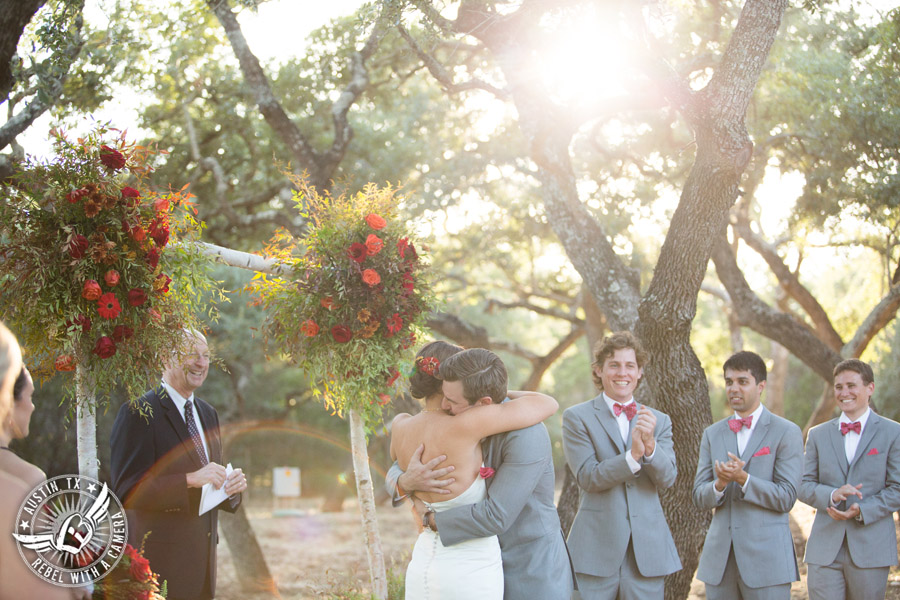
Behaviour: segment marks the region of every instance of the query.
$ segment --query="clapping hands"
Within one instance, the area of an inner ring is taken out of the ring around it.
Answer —
[[[724,462],[716,460],[714,464],[714,470],[717,478],[714,483],[716,491],[723,492],[729,483],[733,481],[741,485],[745,484],[749,475],[742,469],[747,463],[729,451],[728,453],[729,460]]]
[[[633,458],[638,461],[644,456],[652,456],[655,450],[655,440],[654,433],[657,422],[656,416],[650,409],[645,406],[641,406],[635,417],[637,420],[632,430],[632,441],[631,450]]]

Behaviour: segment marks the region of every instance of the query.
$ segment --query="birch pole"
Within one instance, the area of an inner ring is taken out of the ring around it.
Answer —
[[[361,519],[365,538],[370,577],[372,584],[372,595],[379,600],[385,600],[388,594],[385,564],[375,508],[374,492],[367,450],[366,438],[362,419],[356,410],[350,410],[349,415],[351,446],[351,451],[354,468]]]
[[[76,430],[78,462],[80,475],[90,477],[96,480],[99,479],[99,463],[97,447],[96,422],[96,402],[89,374],[79,362],[76,368]]]

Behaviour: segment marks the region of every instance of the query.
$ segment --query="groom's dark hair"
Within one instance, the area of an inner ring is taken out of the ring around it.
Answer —
[[[457,353],[447,358],[440,366],[439,372],[442,380],[452,382],[461,381],[463,385],[463,395],[470,405],[484,397],[490,397],[493,403],[499,404],[506,398],[508,389],[508,377],[506,367],[500,358],[491,351],[480,348],[472,348]]]

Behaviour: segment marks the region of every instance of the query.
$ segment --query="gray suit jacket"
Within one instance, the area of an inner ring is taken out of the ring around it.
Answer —
[[[671,420],[663,413],[651,408],[657,418],[655,451],[652,461],[644,463],[635,475],[626,462],[626,453],[631,449],[631,438],[624,443],[615,418],[601,395],[568,409],[563,413],[563,445],[567,461],[581,490],[580,505],[568,537],[568,542],[576,572],[601,577],[617,575],[624,560],[628,544],[631,539],[639,572],[646,577],[663,576],[680,570],[682,566],[659,500],[658,490],[673,486],[677,473],[673,446]],[[632,419],[630,430],[635,426]]]
[[[473,538],[498,535],[501,548],[504,574],[504,600],[570,600],[574,586],[570,563],[554,502],[555,481],[550,439],[545,426],[538,424],[530,427],[489,437],[482,445],[485,465],[494,469],[496,473],[486,481],[489,496],[481,502],[437,513],[435,517],[442,543],[448,547]],[[388,474],[386,484],[393,496],[397,479],[402,472],[395,462]]]
[[[834,561],[846,535],[848,549],[854,564],[862,568],[887,567],[898,564],[896,529],[894,525],[893,512],[900,510],[900,424],[871,412],[863,431],[853,461],[848,464],[837,418],[810,429],[806,447],[804,476],[799,493],[800,500],[816,508],[817,512],[809,538],[804,559],[808,564],[829,565]],[[859,503],[863,522],[852,519],[843,521],[833,520],[825,510],[830,504],[830,497],[833,490],[847,483],[854,485],[862,484],[863,499],[849,498],[846,504]]]
[[[789,524],[789,512],[795,503],[803,465],[802,433],[798,426],[764,408],[741,457],[746,463],[744,469],[750,476],[745,493],[736,482],[729,483],[722,498],[717,501],[714,489],[715,475],[712,462],[728,460],[727,451],[738,455],[736,435],[729,429],[726,419],[713,424],[704,431],[693,492],[693,501],[698,508],[715,511],[700,558],[697,579],[716,586],[721,582],[729,553],[732,547],[741,578],[750,587],[755,588],[786,584],[800,579]]]

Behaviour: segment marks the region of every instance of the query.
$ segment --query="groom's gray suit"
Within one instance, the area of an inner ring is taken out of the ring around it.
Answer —
[[[834,563],[845,542],[849,557],[848,568],[852,570],[848,582],[854,581],[855,594],[848,595],[831,593],[827,590],[814,590],[812,579],[810,583],[810,596],[826,598],[871,597],[879,592],[865,593],[863,589],[885,589],[889,567],[898,563],[897,540],[892,512],[900,510],[900,424],[871,412],[859,439],[859,443],[852,462],[848,465],[838,417],[810,430],[806,446],[805,469],[799,495],[800,500],[816,508],[817,512],[809,538],[804,559],[810,566],[828,566]],[[862,485],[862,499],[852,496],[847,499],[847,506],[858,503],[862,520],[835,520],[825,511],[831,504],[831,492],[845,484]]]
[[[494,475],[486,480],[489,496],[481,502],[436,513],[435,518],[442,543],[448,547],[473,538],[498,535],[502,554],[504,577],[504,600],[570,600],[574,586],[571,567],[554,502],[554,485],[555,481],[550,439],[545,426],[538,424],[527,428],[491,436],[482,444],[484,465],[495,470]],[[395,495],[396,482],[402,471],[395,461],[385,480],[390,494]]]
[[[744,491],[737,482],[729,482],[721,498],[717,498],[714,488],[715,476],[713,461],[729,461],[728,452],[738,455],[736,434],[730,430],[727,418],[708,427],[703,434],[693,492],[693,502],[698,508],[715,511],[700,558],[697,578],[713,586],[721,585],[731,552],[742,581],[759,597],[767,597],[764,589],[774,586],[784,586],[800,579],[789,524],[789,512],[795,503],[803,466],[803,451],[802,434],[798,426],[764,408],[740,458],[746,463],[744,470],[750,475]],[[790,594],[789,586],[780,588],[777,595]]]
[[[682,566],[659,500],[658,490],[673,486],[677,474],[670,417],[651,408],[657,419],[654,435],[656,442],[652,461],[642,463],[638,473],[632,472],[626,461],[626,454],[631,449],[631,434],[638,418],[631,419],[627,441],[623,441],[619,425],[601,393],[596,398],[569,408],[563,413],[563,445],[567,461],[581,490],[580,505],[568,537],[568,543],[576,573],[601,578],[618,578],[630,542],[639,574],[644,577],[660,577],[678,571]],[[619,589],[628,589],[629,584],[612,582],[609,594],[616,598]],[[585,599],[590,591],[589,586],[580,584]]]

